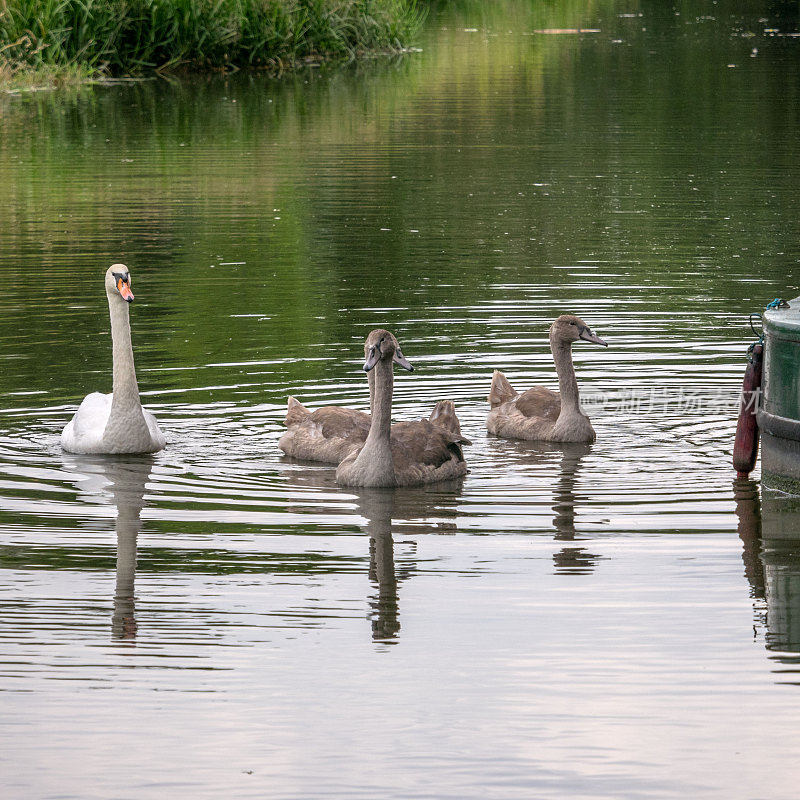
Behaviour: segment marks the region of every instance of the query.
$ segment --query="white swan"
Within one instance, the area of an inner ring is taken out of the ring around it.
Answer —
[[[113,348],[113,394],[92,393],[86,396],[73,417],[62,432],[61,447],[68,452],[90,454],[152,453],[162,450],[167,442],[152,414],[143,409],[140,400],[133,359],[128,304],[134,300],[129,270],[124,264],[114,264],[106,271],[105,284],[110,313]]]

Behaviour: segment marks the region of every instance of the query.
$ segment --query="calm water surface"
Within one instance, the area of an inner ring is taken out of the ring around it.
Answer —
[[[308,71],[280,79],[247,75],[115,85],[0,98],[0,767],[6,798],[212,797],[337,798],[796,798],[800,767],[800,507],[795,499],[734,478],[729,463],[750,311],[800,292],[800,41],[796,11],[776,4],[605,2],[459,5],[429,20],[421,51],[396,62]],[[461,484],[383,492],[339,489],[330,469],[283,459],[276,446],[289,392],[308,404],[369,405],[361,358],[363,338],[376,325],[393,329],[417,372],[396,376],[395,419],[425,416],[439,397],[454,398],[467,436],[470,474]],[[59,433],[86,392],[110,389],[110,336],[101,274],[115,260],[130,265],[137,299],[131,310],[140,388],[168,435],[168,449],[150,459],[94,459],[61,453]],[[556,383],[546,337],[550,320],[567,311],[581,314],[610,344],[608,350],[575,345],[575,361],[597,444],[559,448],[498,440],[484,433],[491,370],[501,367],[516,386]]]

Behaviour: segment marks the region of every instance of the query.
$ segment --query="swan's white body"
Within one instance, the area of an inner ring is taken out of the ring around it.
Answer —
[[[140,412],[146,428],[136,425],[125,426],[115,435],[105,436],[113,403],[113,394],[105,394],[94,392],[85,397],[72,419],[63,430],[61,437],[61,446],[68,452],[84,454],[145,453],[158,452],[166,446],[166,440],[153,415],[146,410],[140,407]]]
[[[111,394],[92,393],[85,397],[72,419],[63,430],[61,440],[62,448],[69,452],[84,454],[110,454],[153,453],[164,448],[166,441],[153,415],[143,409],[140,400],[133,359],[128,304],[117,289],[121,273],[127,276],[123,283],[128,295],[133,298],[129,288],[129,274],[125,265],[115,264],[106,273],[106,289],[110,312],[113,346],[113,390]]]

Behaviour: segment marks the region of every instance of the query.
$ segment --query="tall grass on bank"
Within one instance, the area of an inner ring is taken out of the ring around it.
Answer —
[[[46,70],[53,67],[82,67],[97,73],[116,75],[183,66],[194,69],[283,65],[310,58],[347,57],[369,52],[397,50],[406,46],[425,16],[414,0],[0,0],[0,72],[19,69]]]

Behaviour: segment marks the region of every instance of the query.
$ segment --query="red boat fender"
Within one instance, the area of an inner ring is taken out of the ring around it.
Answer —
[[[756,462],[759,442],[759,431],[756,413],[759,405],[762,377],[763,355],[763,344],[758,343],[753,346],[749,362],[745,371],[733,452],[733,465],[737,472],[737,477],[747,477],[754,467]]]

